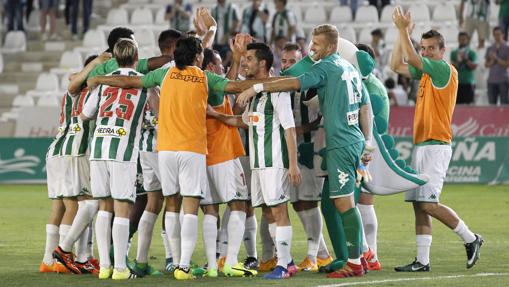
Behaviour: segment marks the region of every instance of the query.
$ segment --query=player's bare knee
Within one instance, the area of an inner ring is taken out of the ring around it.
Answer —
[[[439,207],[437,203],[431,203],[425,202],[427,203],[422,202],[418,204],[420,210],[421,210],[425,213],[433,217]]]
[[[245,201],[235,200],[236,201],[231,201],[228,205],[231,211],[239,211],[246,212],[246,203]]]

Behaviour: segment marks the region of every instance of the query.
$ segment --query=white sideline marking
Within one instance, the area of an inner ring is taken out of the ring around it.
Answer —
[[[508,276],[509,273],[480,273],[472,275],[459,275],[441,276],[431,277],[409,278],[400,278],[396,279],[376,280],[372,281],[352,282],[341,283],[337,284],[323,285],[316,286],[319,287],[341,287],[346,286],[365,285],[369,285],[385,283],[398,282],[411,281],[426,280],[449,279],[454,279],[466,277],[476,277],[499,276]]]

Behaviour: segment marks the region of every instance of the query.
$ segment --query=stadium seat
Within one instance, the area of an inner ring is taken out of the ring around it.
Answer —
[[[64,93],[68,90],[69,80],[69,73],[65,74],[61,77],[61,78],[59,86],[59,94],[63,94]]]
[[[80,53],[76,51],[66,51],[61,55],[59,66],[56,68],[51,69],[51,73],[60,74],[64,74],[70,72],[76,72],[80,70],[83,66],[83,59]]]
[[[454,5],[450,3],[444,2],[440,4],[436,6],[435,6],[432,19],[433,19],[433,23],[436,25],[440,23],[445,23],[451,25],[455,25],[457,24],[457,20],[456,11]]]
[[[2,54],[0,54],[0,74],[2,74],[4,69],[4,62]]]
[[[120,26],[124,25],[124,26],[128,24],[128,15],[127,10],[120,8],[116,8],[108,11],[106,22],[107,25],[114,26]]]
[[[148,47],[140,47],[138,51],[138,57],[141,58],[149,58],[153,57],[157,55],[160,55],[159,50],[154,47],[150,47],[146,46]]]
[[[134,10],[131,16],[131,20],[130,24],[139,26],[144,25],[152,25],[154,21],[152,12],[150,9],[146,8],[139,8],[135,10]]]
[[[40,32],[40,12],[39,10],[35,10],[31,12],[31,13],[27,23],[26,24],[25,28],[27,31],[34,32]]]
[[[88,54],[92,52],[99,53],[103,51],[107,48],[107,41],[104,33],[100,30],[89,30],[85,33],[83,41],[83,46],[79,47],[76,47],[75,50],[83,53]]]
[[[351,23],[352,21],[352,12],[350,7],[348,6],[337,6],[333,8],[331,12],[329,22],[332,24],[336,24],[334,25],[345,23]]]
[[[444,37],[448,47],[456,47],[458,42],[458,35],[459,31],[457,26],[455,25],[453,26],[447,26],[443,28],[439,29],[440,32],[443,36]]]
[[[430,21],[430,13],[429,9],[427,5],[423,3],[415,3],[410,6],[409,10],[413,21],[417,24],[427,25]]]
[[[302,16],[302,10],[301,6],[296,5],[291,7],[290,6],[290,10],[295,14],[297,21],[297,23],[301,23],[303,19]]]
[[[18,95],[13,100],[12,107],[10,111],[4,112],[0,118],[0,121],[5,122],[11,120],[16,120],[19,116],[19,112],[22,107],[30,107],[35,105],[34,100],[32,97],[28,96],[24,96]]]
[[[340,37],[350,41],[350,42],[354,43],[358,42],[357,41],[356,33],[353,27],[349,26],[340,26],[336,28],[338,28],[339,34]]]
[[[166,9],[164,8],[162,8],[158,10],[155,17],[155,25],[164,25],[169,26],[169,22],[165,20]]]
[[[140,5],[147,4],[151,1],[149,0],[128,0],[128,3],[131,4]]]
[[[500,8],[500,5],[496,5],[496,4],[492,2],[490,8],[490,16],[489,18],[490,26],[497,26],[499,25],[499,21],[498,17]]]
[[[151,48],[156,46],[156,43],[154,35],[152,31],[153,30],[145,29],[138,29],[134,31],[134,36],[137,42],[139,47],[151,47]]]
[[[327,18],[325,10],[322,6],[318,6],[309,7],[304,13],[304,20],[305,24],[308,24],[315,25],[315,24],[327,22]]]
[[[380,24],[384,26],[391,26],[393,25],[392,14],[395,7],[394,5],[386,5],[382,10],[380,18]]]
[[[360,7],[359,7],[356,13],[355,20],[355,25],[360,26],[365,26],[365,27],[369,26],[374,29],[373,24],[378,24],[379,21],[377,9],[373,6],[362,6]]]
[[[359,36],[357,40],[357,42],[364,44],[368,44],[371,43],[372,38],[371,34],[372,28],[368,27],[364,28],[363,28],[359,34]]]
[[[39,96],[43,96],[49,93],[53,93],[58,91],[59,89],[59,81],[57,75],[50,73],[43,73],[38,76],[35,89],[27,92],[27,96],[37,97]]]
[[[392,47],[397,40],[399,36],[399,30],[393,27],[391,27],[386,30],[384,37],[385,42],[388,46]]]
[[[27,41],[25,33],[21,31],[9,31],[5,37],[5,40],[3,46],[1,50],[2,53],[10,54],[15,53],[22,52],[26,51],[27,47]]]
[[[47,95],[40,97],[37,102],[37,106],[52,107],[57,107],[59,106],[59,102],[56,96],[54,95]]]

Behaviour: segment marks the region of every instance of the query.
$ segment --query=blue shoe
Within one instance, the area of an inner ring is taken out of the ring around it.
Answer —
[[[171,256],[170,258],[166,258],[165,263],[165,270],[168,272],[172,273],[176,268],[176,267],[173,263],[173,259]]]
[[[283,267],[278,265],[271,273],[265,275],[264,278],[265,279],[277,280],[278,279],[286,279],[290,277],[290,274],[287,269]]]

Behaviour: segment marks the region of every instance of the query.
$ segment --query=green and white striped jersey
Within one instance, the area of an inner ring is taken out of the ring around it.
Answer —
[[[146,103],[142,126],[142,132],[140,142],[139,150],[146,152],[157,152],[156,148],[157,144],[157,134],[158,118],[150,108],[148,103]],[[157,87],[148,90],[149,96],[152,97],[156,96],[159,97],[159,90]]]
[[[68,92],[62,97],[59,121],[60,126],[59,126],[57,134],[52,142],[49,147],[46,156],[48,158],[60,156],[62,148],[66,135],[68,131],[70,122],[72,107],[72,99]]]
[[[82,112],[84,103],[86,102],[90,95],[88,88],[84,88],[80,93],[72,98],[72,109],[69,128],[65,138],[61,152],[61,156],[82,156],[87,154],[89,144],[90,134],[90,121],[83,121],[79,116]]]
[[[86,117],[93,118],[97,112],[96,125],[90,148],[90,160],[110,160],[122,162],[132,162],[136,163],[138,158],[140,137],[145,105],[147,102],[148,97],[146,89],[123,89],[116,87],[112,87],[105,85],[101,85],[91,92],[90,96],[83,109],[83,113]],[[109,75],[123,75],[136,76],[143,75],[130,68],[120,68]]]
[[[243,114],[243,120],[249,127],[249,139],[250,161],[251,169],[262,169],[268,167],[289,168],[288,152],[284,132],[285,129],[295,127],[294,119],[292,114],[291,99],[290,94],[285,91],[280,93],[259,93],[252,99]]]

